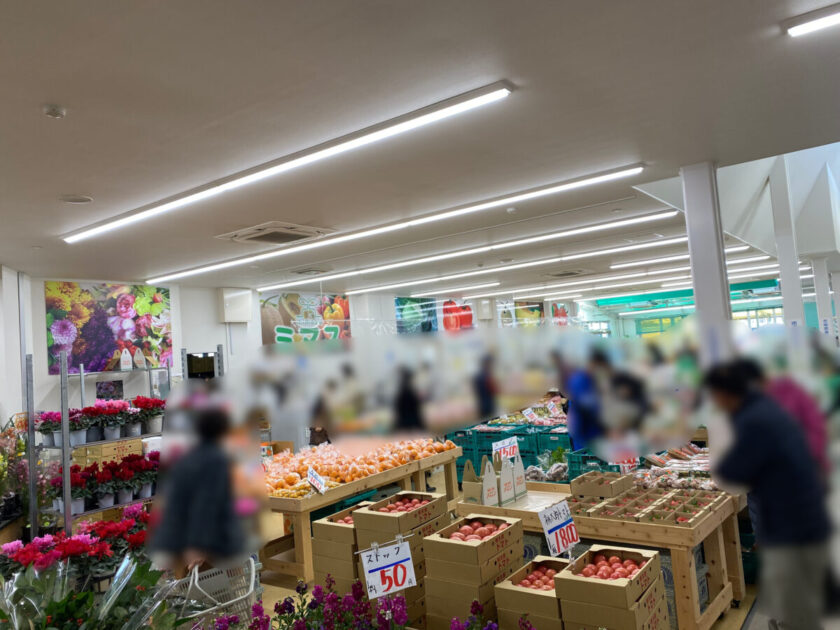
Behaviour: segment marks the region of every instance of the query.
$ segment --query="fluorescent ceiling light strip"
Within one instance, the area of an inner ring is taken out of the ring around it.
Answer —
[[[788,22],[787,32],[790,36],[797,37],[815,32],[833,26],[840,25],[840,4],[831,6],[806,14]]]
[[[665,239],[643,243],[613,248],[564,256],[562,260],[574,260],[611,254],[650,248],[659,247],[685,242],[687,241],[687,236]]]
[[[557,193],[567,189],[564,184],[514,195],[488,202],[484,202],[453,211],[444,212],[402,222],[343,235],[326,238],[257,255],[213,264],[202,267],[164,275],[147,280],[146,284],[154,284],[224,269],[309,250],[376,235],[400,230],[435,221],[448,219],[461,214],[503,206],[523,200]],[[639,173],[643,170],[644,166],[636,166],[632,168],[611,172],[607,175],[598,175],[571,182],[576,187],[601,183],[607,177],[614,179],[619,176],[624,177]],[[529,243],[529,239],[521,239],[511,244],[501,244],[499,248]],[[667,218],[671,212],[659,213],[658,218]],[[393,263],[398,266],[403,263]]]
[[[124,227],[264,179],[389,138],[497,101],[509,95],[512,90],[508,87],[500,87],[496,84],[443,102],[357,133],[342,137],[326,146],[315,147],[298,156],[268,167],[245,174],[236,175],[229,179],[212,184],[201,190],[186,194],[173,200],[155,205],[147,209],[91,228],[65,238],[66,243],[73,243]]]
[[[679,306],[655,308],[631,311],[620,312],[618,316],[624,316],[655,313],[662,312],[667,312],[676,310],[693,309],[695,308],[695,303]],[[753,298],[746,298],[733,300],[729,300],[731,304],[736,304],[750,302],[780,301],[782,298],[781,294],[774,296]]]
[[[588,302],[600,300],[605,299],[620,298],[651,294],[652,289],[647,289],[642,291],[614,294],[594,296],[595,297],[590,297],[579,300],[576,301],[580,302]]]
[[[410,297],[414,298],[444,295],[471,290],[498,286],[501,282],[491,282],[454,288],[439,289],[435,291],[411,294]]]
[[[264,291],[287,288],[328,281],[343,278],[374,273],[465,256],[474,255],[491,251],[533,244],[539,242],[569,237],[594,232],[618,228],[670,218],[676,215],[678,211],[667,211],[622,220],[603,223],[532,237],[485,246],[455,251],[448,253],[381,265],[360,270],[325,275],[260,287],[256,290]]]
[[[673,262],[681,260],[687,260],[691,257],[688,253],[675,255],[620,263],[615,263],[610,265],[610,269],[618,269],[639,266],[647,266],[667,262]],[[726,248],[723,252],[727,254],[745,251],[749,249],[749,245],[739,245]]]
[[[411,220],[410,224],[414,226],[476,212],[514,203],[518,203],[579,188],[602,183],[639,174],[645,169],[642,165],[635,165],[630,167],[608,172],[604,174],[589,177],[512,196],[438,214]]]
[[[567,299],[573,299],[581,297],[581,293],[576,293],[572,294],[564,294],[556,295],[544,298],[544,301],[549,301]]]

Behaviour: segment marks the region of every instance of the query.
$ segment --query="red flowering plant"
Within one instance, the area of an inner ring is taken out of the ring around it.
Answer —
[[[141,419],[145,420],[156,416],[164,412],[166,404],[166,401],[162,399],[146,397],[142,396],[138,396],[132,400],[133,406],[141,410]]]
[[[72,465],[70,471],[71,498],[75,499],[86,498],[92,496],[92,491],[88,481],[90,476],[88,469],[83,470],[79,465]],[[56,475],[50,479],[51,497],[60,497],[62,492],[63,477],[62,479],[63,468],[59,467]]]

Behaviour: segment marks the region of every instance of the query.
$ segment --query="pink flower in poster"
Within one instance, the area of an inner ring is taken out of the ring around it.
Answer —
[[[133,318],[136,316],[136,312],[134,308],[135,296],[129,293],[118,296],[116,303],[116,311],[119,316],[123,318]]]
[[[50,328],[55,344],[66,347],[72,345],[77,336],[77,330],[75,326],[71,321],[65,319],[61,319],[53,322]]]
[[[127,318],[124,319],[118,316],[113,316],[108,318],[108,324],[116,339],[126,341],[131,340],[134,334],[135,326],[133,319]]]
[[[150,314],[146,314],[139,317],[135,320],[135,325],[136,335],[139,337],[145,337],[150,335],[153,322],[152,316]]]

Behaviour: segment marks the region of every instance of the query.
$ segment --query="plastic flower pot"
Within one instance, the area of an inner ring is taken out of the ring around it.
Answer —
[[[103,509],[111,507],[114,505],[115,497],[113,493],[107,493],[105,494],[100,494],[98,497],[98,507]]]
[[[59,447],[61,447],[63,443],[63,438],[62,433],[61,431],[57,431],[52,434],[53,438],[54,446]]]
[[[137,497],[143,499],[147,498],[151,498],[152,494],[152,483],[142,484]]]
[[[86,444],[87,429],[79,429],[81,430],[70,431],[70,446],[74,447]]]
[[[53,432],[45,432],[41,433],[42,441],[43,446],[49,447],[54,446]]]
[[[118,491],[117,500],[119,504],[130,503],[134,498],[134,494],[132,489],[127,488],[125,489],[121,489]]]
[[[125,437],[138,437],[142,435],[142,426],[140,422],[135,422],[124,425],[126,430]]]
[[[86,441],[89,443],[103,440],[103,432],[102,427],[98,426],[92,426],[87,429]]]
[[[151,417],[145,420],[146,429],[145,432],[148,433],[162,433],[162,426],[163,416],[159,414],[153,417]]]
[[[118,426],[106,426],[103,428],[104,438],[106,440],[116,440],[120,438],[121,431],[121,427],[117,425]]]
[[[85,510],[85,499],[83,498],[71,499],[71,515],[77,515],[83,513]]]

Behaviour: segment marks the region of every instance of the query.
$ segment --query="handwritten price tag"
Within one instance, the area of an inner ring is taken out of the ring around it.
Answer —
[[[529,407],[523,410],[522,412],[526,419],[532,422],[538,420],[538,416],[533,409]]]
[[[547,402],[547,407],[551,416],[554,417],[558,417],[562,415],[561,409],[552,401]]]
[[[323,478],[310,466],[307,473],[307,479],[311,486],[318,492],[322,494],[326,491],[326,484]]]
[[[580,540],[579,536],[566,501],[562,501],[543,510],[538,513],[546,538],[551,556],[556,556],[565,551]]]
[[[415,586],[417,584],[411,557],[411,552],[408,541],[383,546],[365,551],[361,553],[366,585],[369,599],[373,599]]]
[[[513,458],[518,452],[518,441],[515,436],[496,442],[492,442],[492,450],[494,455],[498,452],[502,458]]]

